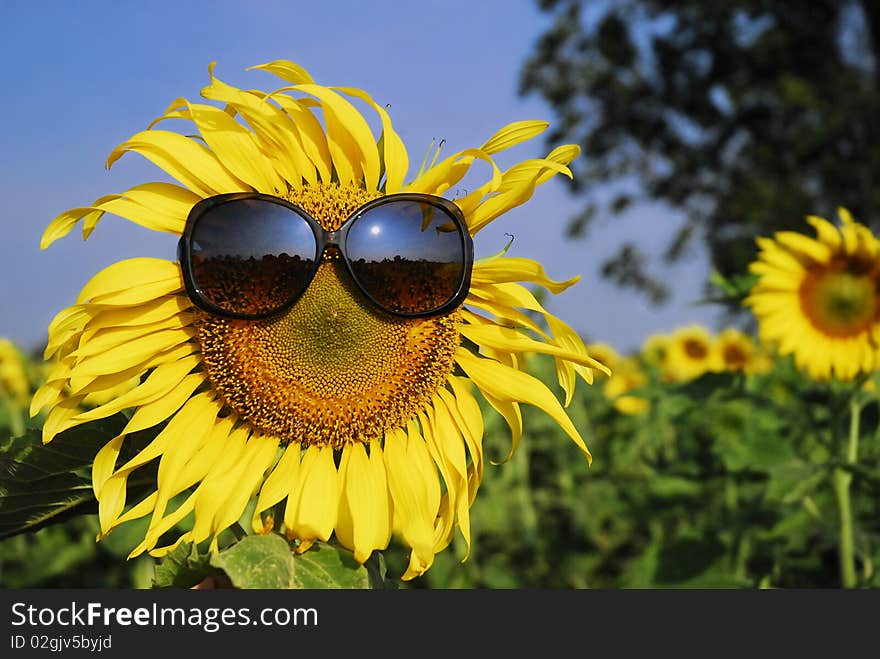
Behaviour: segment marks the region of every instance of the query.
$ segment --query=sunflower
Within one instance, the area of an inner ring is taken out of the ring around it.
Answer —
[[[757,356],[755,344],[748,335],[735,328],[726,328],[719,333],[715,339],[717,351],[724,370],[750,372]]]
[[[629,391],[644,386],[647,382],[647,377],[641,368],[637,359],[631,356],[621,356],[614,347],[606,343],[591,343],[586,346],[589,354],[610,369],[611,373],[606,379],[602,389],[604,395],[618,412],[629,415],[638,414],[647,409],[649,402],[639,397],[624,395]]]
[[[696,324],[676,329],[670,336],[663,359],[662,371],[664,379],[671,382],[686,382],[694,379],[710,371],[719,370],[720,362],[716,344],[711,334],[706,328]]]
[[[650,334],[644,341],[641,347],[640,354],[645,363],[658,367],[662,365],[669,343],[669,337],[664,334]]]
[[[611,376],[604,385],[603,392],[612,403],[615,409],[619,412],[626,415],[636,415],[647,411],[650,405],[648,400],[639,396],[627,395],[631,391],[647,385],[648,379],[641,367],[637,358],[629,356],[619,360],[615,366]]]
[[[832,376],[845,381],[851,380],[861,373],[869,373],[876,368],[880,329],[878,242],[869,229],[855,221],[846,209],[838,210],[840,227],[819,216],[809,216],[805,219],[816,231],[816,239],[791,231],[776,232],[773,239],[758,238],[759,253],[757,260],[750,265],[750,271],[760,277],[743,303],[755,312],[759,325],[759,337],[762,342],[776,347],[781,355],[792,355],[798,368],[807,372],[813,380],[824,381]]]
[[[131,553],[161,555],[181,542],[208,542],[216,552],[219,534],[242,518],[248,501],[256,501],[250,523],[255,532],[283,531],[300,552],[333,536],[362,562],[396,535],[411,551],[404,580],[423,574],[458,531],[470,546],[469,511],[484,472],[483,421],[475,392],[504,417],[511,431],[511,455],[522,437],[521,403],[546,411],[590,461],[588,448],[565,412],[578,376],[591,384],[594,369],[606,370],[569,326],[546,311],[523,282],[558,293],[579,280],[553,281],[537,261],[500,254],[476,261],[464,303],[440,316],[401,318],[377,311],[355,287],[328,251],[308,288],[290,309],[260,320],[228,319],[198,309],[187,295],[180,263],[154,258],[135,258],[110,265],[87,282],[75,303],[51,321],[45,357],[54,359],[53,373],[32,399],[32,414],[49,407],[42,435],[46,443],[69,427],[132,409],[126,428],[100,450],[93,463],[93,488],[99,504],[100,538],[129,520],[150,516],[145,538]],[[286,60],[252,67],[282,78],[282,87],[270,92],[240,90],[216,78],[211,64],[202,97],[222,106],[176,99],[163,115],[109,153],[108,167],[129,151],[142,155],[177,181],[146,183],[60,214],[45,230],[43,249],[81,223],[86,238],[106,212],[155,230],[180,235],[193,206],[206,197],[235,192],[260,192],[297,205],[329,231],[374,198],[401,192],[442,195],[479,164],[489,170],[484,183],[456,200],[471,235],[531,197],[537,187],[558,174],[572,176],[567,164],[580,153],[576,145],[565,145],[501,172],[492,156],[542,133],[546,122],[522,121],[505,126],[481,145],[440,159],[437,149],[408,180],[409,158],[384,106],[357,88],[319,86],[303,68]],[[528,353],[552,355],[565,401],[562,405],[547,386],[523,370],[522,356]],[[138,502],[126,501],[126,481],[133,473],[158,458],[156,490]],[[116,462],[128,434],[155,426],[161,428],[153,441],[124,465]],[[113,389],[136,376],[141,384],[85,412],[79,404],[88,395]],[[169,118],[190,121],[199,135],[191,136],[154,127]],[[378,140],[355,102],[375,112],[382,130]],[[175,540],[162,538],[181,523],[185,531]]]
[[[749,375],[764,374],[772,370],[773,362],[771,354],[765,349],[754,341],[752,337],[735,328],[726,328],[719,333],[715,339],[717,354],[721,364],[721,370],[733,372],[742,372]]]
[[[3,400],[16,407],[26,407],[30,391],[30,382],[24,360],[20,352],[13,342],[4,337],[0,337],[0,400]]]
[[[591,343],[587,345],[588,353],[594,358],[606,366],[613,373],[616,367],[616,364],[620,361],[621,357],[614,347],[606,343]]]

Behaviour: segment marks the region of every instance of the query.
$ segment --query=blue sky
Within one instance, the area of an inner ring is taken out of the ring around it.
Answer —
[[[207,64],[216,60],[218,78],[237,86],[268,89],[280,86],[266,73],[245,71],[246,67],[276,59],[290,59],[305,67],[319,83],[363,88],[388,107],[395,126],[409,148],[412,174],[432,140],[446,139],[445,154],[480,144],[505,123],[521,119],[554,119],[549,107],[536,97],[517,97],[518,70],[549,21],[529,0],[441,1],[231,2],[36,2],[0,0],[0,80],[4,101],[0,106],[0,191],[3,195],[0,295],[0,332],[28,349],[44,342],[47,324],[58,310],[73,303],[80,288],[97,271],[118,260],[140,255],[175,259],[176,238],[144,230],[114,216],[106,216],[86,243],[76,231],[44,251],[39,250],[40,234],[58,213],[143,182],[166,179],[165,175],[137,155],[125,155],[109,172],[103,165],[111,149],[153,121],[178,96],[194,99],[208,81]],[[565,279],[581,273],[583,280],[564,293],[548,298],[547,307],[591,340],[609,342],[622,350],[634,349],[649,334],[693,322],[711,324],[718,314],[716,308],[694,306],[708,268],[701,254],[664,271],[675,286],[671,305],[655,310],[635,294],[602,282],[598,266],[624,238],[636,237],[641,248],[657,254],[678,220],[660,207],[638,206],[624,216],[596,221],[586,240],[566,241],[564,227],[580,205],[558,180],[542,186],[530,202],[499,219],[476,237],[477,256],[494,253],[506,244],[505,232],[516,236],[509,254],[541,260],[552,278]],[[544,154],[551,148],[539,138],[502,155],[501,165]]]

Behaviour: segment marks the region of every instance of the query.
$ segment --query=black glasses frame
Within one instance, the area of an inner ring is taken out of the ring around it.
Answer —
[[[423,193],[398,193],[376,198],[361,206],[345,220],[337,231],[327,231],[313,218],[301,208],[282,198],[262,193],[235,192],[216,195],[203,199],[195,204],[188,215],[183,234],[178,243],[178,257],[187,294],[196,306],[214,315],[236,319],[254,320],[266,318],[282,313],[290,308],[307,290],[321,264],[324,253],[328,247],[333,246],[337,248],[349,274],[359,290],[374,306],[391,315],[408,318],[427,317],[446,314],[462,304],[469,291],[473,265],[473,241],[468,231],[463,213],[457,205],[445,198]],[[192,257],[193,235],[198,220],[208,211],[220,205],[238,200],[261,200],[284,207],[296,214],[309,225],[315,238],[316,248],[314,264],[301,291],[276,309],[254,314],[242,313],[226,310],[212,303],[203,293],[196,281]],[[422,312],[409,313],[388,309],[369,293],[358,279],[348,258],[346,246],[349,230],[361,215],[378,206],[399,201],[410,201],[428,204],[444,211],[454,224],[460,239],[463,259],[462,275],[455,292],[450,299],[438,308]]]

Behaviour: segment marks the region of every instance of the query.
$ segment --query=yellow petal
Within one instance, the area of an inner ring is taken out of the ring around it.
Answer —
[[[46,444],[52,441],[56,435],[66,430],[75,426],[80,422],[72,420],[80,411],[80,405],[84,396],[79,396],[74,396],[61,400],[48,414],[42,428],[42,443]]]
[[[269,160],[259,149],[252,133],[223,110],[206,104],[191,103],[185,99],[179,99],[180,106],[185,106],[186,110],[178,110],[179,115],[194,122],[205,141],[223,167],[239,180],[243,181],[255,190],[269,194],[279,194],[287,191],[286,184],[270,164]],[[174,103],[165,116],[174,116]]]
[[[196,450],[188,459],[183,467],[178,470],[174,478],[170,478],[166,481],[168,487],[171,491],[180,492],[203,481],[220,460],[221,454],[227,450],[233,434],[238,431],[235,427],[237,420],[235,416],[231,415],[219,419],[211,426],[208,433],[202,437]],[[235,464],[239,464],[242,460],[237,460]]]
[[[493,460],[492,464],[500,464],[509,460],[517,450],[523,434],[523,423],[521,410],[518,402],[502,398],[481,390],[483,396],[493,409],[495,409],[504,419],[511,433],[511,444],[507,454],[503,459],[497,461]]]
[[[472,283],[478,285],[482,283],[491,284],[505,282],[528,282],[537,283],[555,294],[561,293],[581,279],[579,275],[564,281],[556,281],[549,278],[540,263],[530,259],[518,257],[500,257],[473,266]]]
[[[226,192],[249,191],[250,187],[227,170],[212,151],[196,141],[177,133],[159,130],[141,131],[114,149],[107,160],[107,168],[111,167],[125,152],[134,152],[138,153],[166,172],[190,190],[201,197],[206,197]]]
[[[471,460],[468,477],[469,487],[469,504],[473,503],[477,489],[482,479],[484,467],[482,446],[483,424],[481,411],[478,404],[467,389],[463,381],[458,378],[451,377],[449,383],[453,387],[454,395],[443,388],[438,393],[446,405],[460,433],[465,440]]]
[[[153,492],[117,518],[115,525],[117,526],[129,521],[149,515],[152,511],[157,497],[157,493]],[[98,535],[98,539],[102,538],[105,532]]]
[[[478,345],[508,352],[531,352],[556,356],[569,361],[589,367],[599,367],[603,366],[584,351],[577,351],[562,348],[556,345],[539,341],[532,339],[515,329],[492,324],[461,324],[458,329],[461,334]]]
[[[511,324],[517,325],[534,332],[546,339],[550,339],[544,330],[527,315],[509,306],[482,298],[481,293],[478,287],[473,287],[466,299],[465,304],[469,307],[474,307],[489,312],[501,321]]]
[[[469,480],[463,438],[442,398],[435,395],[433,402],[433,413],[434,429],[433,438],[439,451],[449,468],[449,472],[458,480],[455,489],[457,493],[454,504],[457,524],[465,542],[466,548],[463,560],[467,558],[471,543],[469,509],[470,503]]]
[[[91,375],[97,376],[131,368],[157,354],[188,342],[194,335],[196,331],[191,328],[161,330],[140,338],[135,344],[116,346],[101,354],[85,357],[75,365],[75,373],[80,376]]]
[[[819,241],[829,246],[834,250],[838,250],[841,245],[841,235],[837,228],[829,221],[821,217],[813,215],[808,215],[806,220],[810,225],[814,227],[817,233],[817,237]]]
[[[549,126],[549,122],[529,120],[513,122],[504,127],[496,133],[479,148],[490,155],[512,147],[533,138],[543,132]]]
[[[293,125],[297,128],[296,136],[306,154],[317,171],[321,181],[327,182],[331,181],[331,173],[333,166],[326,135],[322,126],[318,120],[302,101],[298,101],[284,93],[278,91],[266,96],[279,104],[290,118]]]
[[[301,451],[298,445],[292,444],[285,448],[279,461],[262,485],[252,519],[252,525],[254,532],[261,532],[264,527],[261,517],[262,512],[274,506],[287,496],[298,479],[301,456]],[[280,520],[275,520],[275,523],[280,523]]]
[[[214,63],[209,66],[210,84],[201,90],[201,95],[207,99],[225,102],[239,113],[254,128],[254,136],[264,157],[269,159],[278,173],[296,189],[301,188],[303,179],[314,186],[317,182],[314,166],[306,154],[298,137],[298,130],[289,117],[283,110],[265,100],[265,96],[250,92],[245,92],[222,82],[213,75]]]
[[[209,471],[201,481],[195,491],[195,521],[191,532],[193,541],[197,543],[203,541],[215,533],[214,522],[216,514],[228,495],[231,487],[235,487],[235,480],[251,432],[248,426],[243,425],[231,432],[224,442],[223,447],[217,458],[209,467]]]
[[[354,106],[331,89],[313,84],[301,84],[292,88],[316,97],[321,101],[324,112],[327,140],[333,162],[338,174],[340,183],[345,184],[362,182],[368,191],[377,190],[379,177],[379,159],[376,144],[368,124]]]
[[[433,526],[440,504],[440,485],[436,468],[422,439],[410,442],[404,430],[396,429],[386,434],[384,456],[389,489],[393,501],[394,523],[405,543],[412,548],[409,567],[403,578],[410,579],[422,574],[430,567],[434,560],[433,543]]]
[[[189,326],[196,317],[190,314],[184,314],[156,321],[152,323],[117,327],[110,326],[97,328],[83,333],[78,348],[70,353],[69,357],[75,357],[79,360],[89,356],[95,355],[120,345],[139,341],[144,337],[157,331],[168,329],[180,330]]]
[[[91,278],[81,291],[77,299],[77,305],[88,301],[104,304],[140,304],[183,289],[183,283],[179,265],[163,259],[143,257],[138,257],[117,262],[105,268]]]
[[[540,408],[550,416],[581,450],[591,463],[592,457],[583,440],[560,404],[546,386],[539,380],[527,374],[507,367],[493,360],[476,357],[464,348],[459,348],[455,355],[456,361],[481,391],[502,400],[524,402]]]
[[[212,413],[195,416],[186,424],[181,424],[175,441],[169,442],[165,448],[159,464],[157,479],[157,490],[159,496],[154,513],[154,522],[163,515],[165,506],[180,490],[173,486],[179,481],[179,476],[189,460],[200,449],[210,436],[215,425],[216,416]]]
[[[533,194],[537,185],[549,179],[545,174],[563,173],[571,178],[571,172],[563,165],[554,161],[543,159],[536,159],[517,164],[503,174],[501,183],[497,191],[492,194],[471,213],[467,214],[468,227],[471,233],[475,234],[497,217],[522,204],[529,200]]]
[[[83,330],[86,324],[95,313],[95,309],[83,304],[78,304],[62,310],[55,315],[48,327],[48,344],[44,351],[44,359],[48,360],[69,340]]]
[[[775,234],[776,241],[780,244],[798,253],[805,255],[814,261],[821,263],[828,263],[832,253],[831,248],[827,245],[809,237],[799,233],[791,231],[780,231]]]
[[[142,543],[135,548],[129,555],[129,558],[135,557],[143,552],[152,548],[163,534],[167,532],[174,526],[183,520],[194,509],[195,497],[191,494],[170,514],[154,521],[149,528]],[[156,556],[164,554],[161,553]]]
[[[364,564],[374,550],[382,550],[387,546],[391,532],[391,503],[385,471],[385,464],[379,442],[374,440],[370,446],[369,457],[362,443],[348,444],[343,450],[339,471],[339,509],[336,527],[337,538],[346,547],[352,550],[357,561]]]
[[[170,295],[161,297],[145,303],[131,307],[104,307],[96,306],[92,309],[93,313],[83,329],[82,341],[87,341],[98,332],[106,328],[128,327],[138,325],[147,325],[177,317],[179,326],[189,324],[193,319],[193,315],[183,315],[193,307],[188,297],[181,295]]]
[[[285,512],[285,523],[288,533],[302,541],[307,548],[317,539],[328,540],[336,522],[338,509],[339,493],[336,468],[334,462],[332,449],[313,446],[308,447],[303,457],[300,468],[301,477],[294,485]]]
[[[249,440],[241,462],[241,472],[230,489],[227,499],[219,509],[215,523],[215,534],[227,528],[238,520],[243,513],[247,503],[259,487],[263,480],[265,472],[270,466],[277,452],[278,446],[277,439],[261,435],[255,435]]]
[[[287,60],[276,60],[263,64],[249,67],[245,70],[264,70],[294,84],[314,83],[313,79],[307,71],[299,65]]]
[[[169,418],[191,397],[194,392],[206,379],[204,373],[194,373],[187,376],[177,385],[159,398],[138,407],[127,424],[124,433],[131,433],[152,427]]]
[[[431,194],[441,194],[449,188],[457,183],[466,175],[475,159],[479,159],[488,163],[492,168],[491,188],[496,189],[501,183],[501,173],[489,155],[478,149],[466,149],[451,156],[432,167],[405,186],[405,191],[412,192],[421,192]]]
[[[83,237],[88,238],[104,213],[110,213],[152,230],[179,235],[183,232],[186,219],[192,206],[199,201],[200,197],[187,189],[171,183],[157,182],[136,186],[119,195],[115,195],[103,202],[97,201],[89,210],[96,211],[84,214]]]
[[[154,370],[143,383],[103,405],[81,413],[74,418],[81,422],[104,418],[125,409],[149,403],[168,394],[183,381],[189,372],[200,364],[201,360],[199,356],[191,356],[175,362],[161,365]],[[190,385],[193,390],[204,378],[204,374],[194,374],[196,382]]]
[[[365,92],[359,89],[347,88],[337,88],[340,92],[364,101],[374,108],[379,116],[382,124],[382,133],[380,140],[382,161],[385,177],[384,194],[392,194],[400,191],[408,169],[408,156],[406,148],[401,138],[393,128],[390,117],[383,107],[378,104]]]

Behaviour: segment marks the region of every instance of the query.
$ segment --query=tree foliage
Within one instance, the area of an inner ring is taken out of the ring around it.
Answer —
[[[539,0],[540,8],[553,16],[553,25],[541,36],[521,72],[521,91],[544,97],[560,117],[548,142],[573,141],[585,148],[572,189],[586,198],[585,209],[568,226],[572,235],[583,235],[596,211],[616,213],[638,200],[658,201],[683,214],[685,222],[669,229],[663,257],[670,262],[678,260],[689,246],[703,240],[715,268],[727,277],[742,272],[755,253],[754,237],[789,228],[802,229],[805,214],[832,216],[837,205],[849,208],[861,221],[872,226],[880,212],[880,5],[866,0],[810,0],[802,2],[773,2],[766,0],[612,0],[600,3],[577,0]],[[660,302],[667,292],[665,284],[650,272],[651,264],[635,244],[627,243],[604,264],[604,274],[621,284],[633,286]],[[608,188],[615,191],[611,201],[600,201]]]

